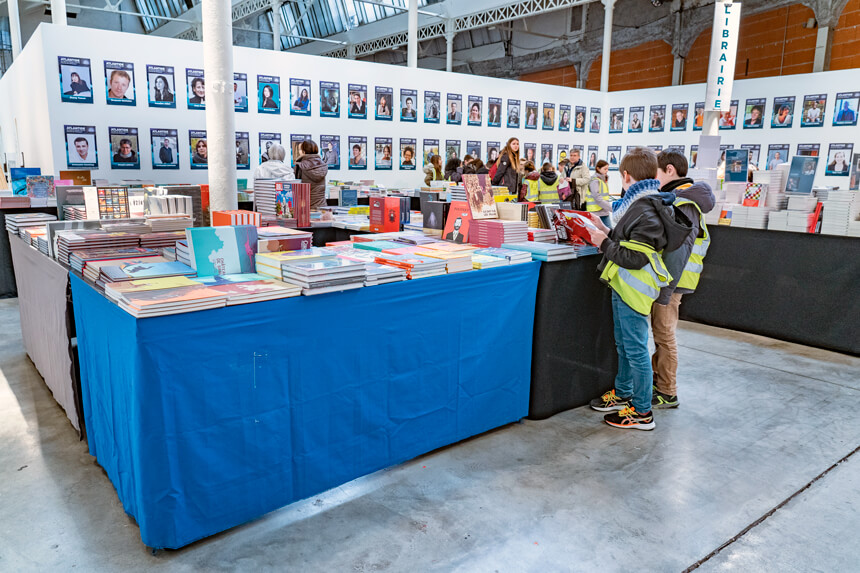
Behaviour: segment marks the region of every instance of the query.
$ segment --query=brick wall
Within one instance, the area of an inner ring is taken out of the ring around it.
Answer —
[[[844,9],[839,20],[833,36],[833,40],[830,69],[837,70],[855,68],[860,68],[860,0],[850,0]]]
[[[796,4],[791,6],[742,17],[735,74],[736,79],[779,76],[812,72],[817,32],[815,28],[804,28],[803,24],[814,17],[814,12],[806,6]],[[712,30],[706,29],[695,41],[686,59],[683,80],[684,84],[706,82]]]
[[[567,87],[576,87],[577,75],[574,65],[562,67],[550,70],[525,74],[519,77],[520,81],[525,81],[555,85]]]
[[[669,86],[672,82],[673,58],[670,45],[663,41],[658,40],[642,44],[632,48],[612,51],[610,63],[610,73],[609,90],[614,91]],[[599,57],[592,63],[586,83],[586,89],[599,90],[601,82],[602,57]]]

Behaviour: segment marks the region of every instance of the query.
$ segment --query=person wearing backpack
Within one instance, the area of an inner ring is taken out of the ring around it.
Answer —
[[[507,142],[495,164],[495,173],[491,173],[492,177],[492,184],[508,187],[508,193],[515,196],[519,196],[519,188],[520,174],[519,170],[520,158],[519,152],[520,148],[520,143],[517,137],[512,137]]]
[[[670,284],[662,288],[651,312],[651,324],[656,350],[652,357],[652,366],[654,373],[654,387],[652,407],[660,409],[677,408],[679,404],[677,393],[677,372],[678,360],[676,330],[679,318],[679,308],[683,294],[693,293],[698,284],[704,257],[711,239],[703,216],[715,207],[715,197],[708,183],[694,181],[687,177],[688,164],[684,154],[674,150],[667,150],[659,153],[657,157],[658,165],[657,178],[661,185],[660,192],[674,192],[677,198],[674,205],[691,220],[693,231],[680,248],[662,255],[668,271],[673,278]]]

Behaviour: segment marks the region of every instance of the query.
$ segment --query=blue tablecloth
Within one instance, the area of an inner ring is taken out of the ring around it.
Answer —
[[[137,321],[75,275],[71,280],[78,339],[85,416],[90,451],[107,472],[127,512],[137,520],[144,544],[158,548],[177,548],[367,474],[524,417],[528,414],[532,336],[539,262],[360,289],[348,292],[280,300]]]

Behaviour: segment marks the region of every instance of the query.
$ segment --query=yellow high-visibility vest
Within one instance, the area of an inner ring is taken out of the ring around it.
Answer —
[[[525,179],[528,189],[526,199],[529,202],[559,202],[558,190],[560,178],[557,178],[553,185],[546,185],[539,177],[537,180]]]
[[[695,239],[692,251],[689,259],[678,282],[677,287],[691,291],[695,291],[699,282],[703,268],[703,262],[708,250],[710,243],[710,235],[706,224],[704,215],[698,205],[689,199],[677,198],[674,203],[677,206],[686,204],[694,206],[698,212],[699,216],[699,223],[703,236]],[[690,184],[678,188],[682,189],[690,186]]]
[[[584,199],[586,206],[586,212],[598,212],[603,210],[595,201],[590,190],[590,183],[585,188],[585,195]],[[607,183],[598,177],[592,177],[592,181],[598,181],[600,189],[598,193],[598,198],[611,204],[612,200],[613,200],[609,192]]]
[[[650,314],[652,305],[659,295],[660,289],[670,284],[672,277],[664,265],[661,255],[655,250],[646,244],[636,241],[621,241],[620,246],[646,254],[649,262],[642,269],[626,269],[609,260],[599,279],[605,282],[620,296],[623,301],[635,311],[644,315]]]

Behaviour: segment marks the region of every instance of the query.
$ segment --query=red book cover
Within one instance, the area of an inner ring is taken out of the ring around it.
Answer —
[[[470,206],[467,202],[461,201],[452,201],[443,232],[443,238],[454,242],[460,244],[468,242],[469,231],[472,220],[472,215]]]
[[[823,203],[819,201],[815,209],[814,213],[814,217],[812,217],[807,230],[808,233],[817,233],[820,231],[819,226],[819,222],[821,219],[821,215],[823,208]]]
[[[293,238],[269,239],[258,239],[258,252],[262,253],[269,252],[281,252],[308,249],[312,248],[312,239],[303,237],[291,237]]]
[[[400,230],[400,199],[395,197],[378,197],[374,196],[370,198],[370,229],[372,233],[391,232],[396,232]]]

